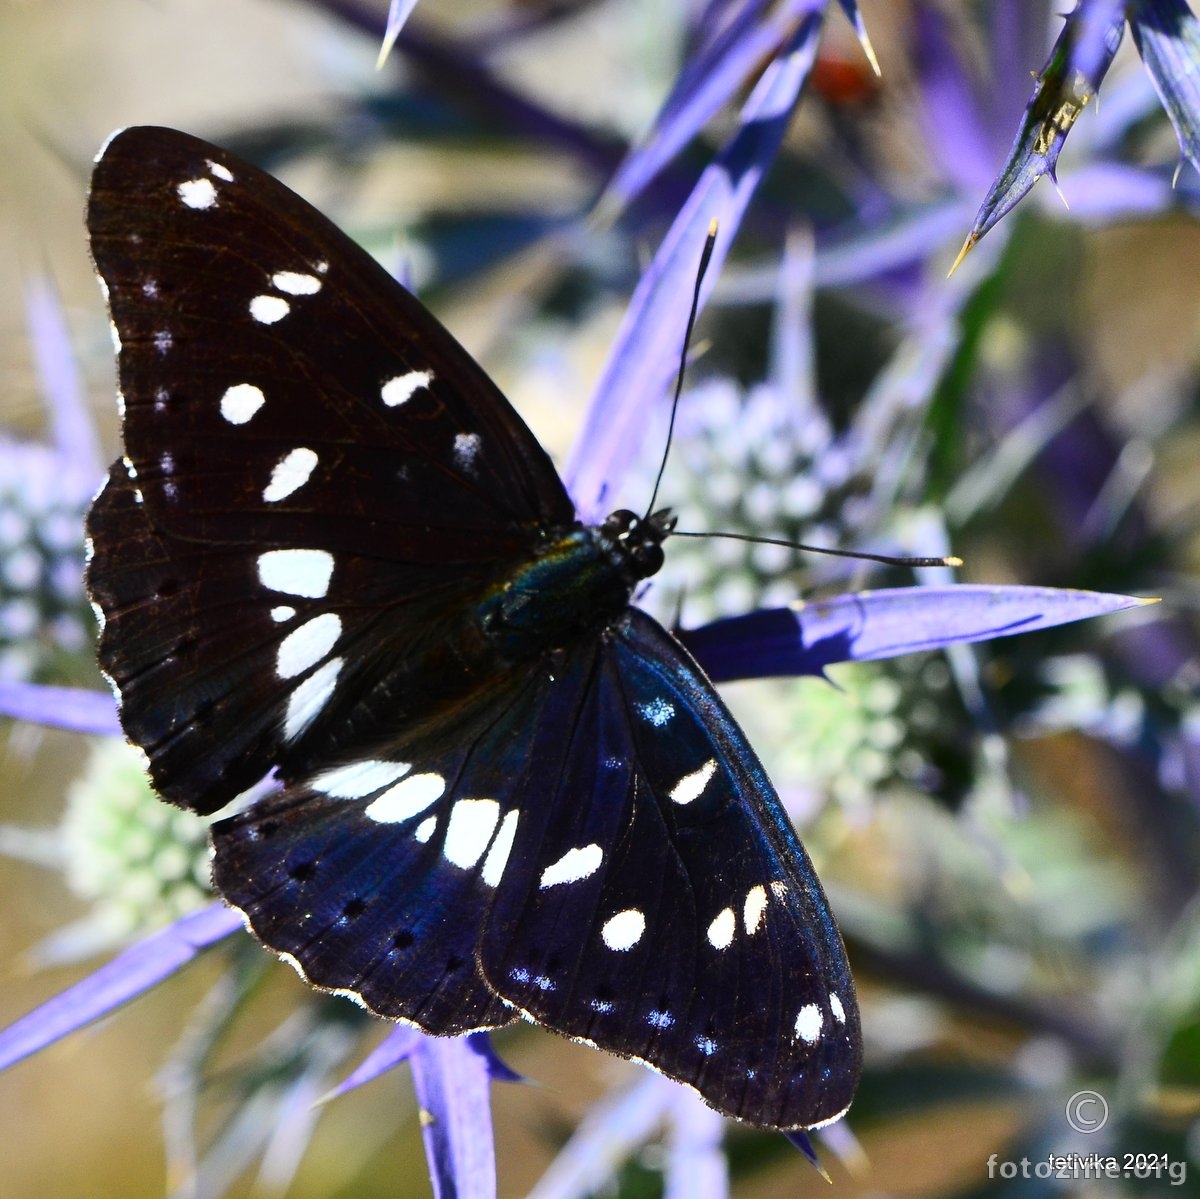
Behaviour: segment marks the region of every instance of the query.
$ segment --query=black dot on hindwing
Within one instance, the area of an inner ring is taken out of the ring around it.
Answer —
[[[614,989],[608,984],[600,983],[594,989],[594,993],[589,1005],[593,1011],[601,1015],[609,1014],[615,1010],[616,1006]]]
[[[341,915],[343,919],[352,920],[361,915],[366,911],[368,904],[366,900],[356,896],[347,901],[343,907]]]
[[[307,883],[314,877],[318,864],[312,859],[297,862],[288,866],[288,875],[294,882]]]
[[[395,932],[392,937],[391,942],[391,948],[396,951],[403,951],[409,949],[414,943],[415,939],[413,933],[407,929],[403,929]]]

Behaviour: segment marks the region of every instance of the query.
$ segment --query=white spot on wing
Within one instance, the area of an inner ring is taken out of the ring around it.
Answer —
[[[322,772],[310,783],[313,789],[335,798],[360,799],[395,782],[411,771],[411,763],[373,759],[365,759]]]
[[[289,698],[284,727],[284,738],[290,741],[300,735],[313,721],[332,695],[337,678],[344,663],[341,657],[329,660],[296,687]]]
[[[277,649],[276,672],[280,679],[288,679],[303,673],[324,659],[336,643],[342,631],[342,620],[334,613],[323,613],[299,625],[281,641]]]
[[[631,908],[617,913],[606,921],[601,930],[601,936],[606,946],[611,950],[623,952],[630,949],[639,942],[645,932],[645,917],[639,909]]]
[[[310,598],[322,598],[327,594],[334,566],[334,557],[328,551],[311,549],[282,549],[265,551],[257,559],[258,576],[262,585],[270,590]]]
[[[318,456],[313,450],[303,447],[290,450],[273,468],[270,482],[263,492],[262,497],[266,503],[277,502],[292,494],[307,482],[318,461]]]
[[[222,164],[210,159],[205,161],[211,175],[225,182],[233,182],[234,177],[231,171]]]
[[[437,821],[437,816],[429,816],[419,824],[413,834],[415,839],[419,842],[423,844],[428,842],[436,829]]]
[[[808,1044],[815,1044],[820,1038],[823,1022],[823,1017],[820,1009],[815,1003],[810,1003],[801,1008],[796,1018],[794,1036]]]
[[[462,471],[471,472],[475,471],[476,460],[482,447],[482,439],[478,433],[474,432],[456,434],[454,441],[453,454],[456,466]]]
[[[278,290],[295,296],[316,294],[321,288],[323,282],[313,275],[289,271],[276,272],[272,277],[272,285]]]
[[[760,926],[767,907],[767,896],[765,888],[761,885],[755,885],[747,893],[743,909],[743,924],[747,936],[755,933]]]
[[[598,844],[593,843],[580,848],[572,848],[543,871],[539,886],[543,889],[565,883],[577,882],[593,874],[600,867],[603,857],[603,852]]]
[[[204,178],[198,178],[180,183],[176,189],[180,199],[187,207],[198,210],[209,209],[217,204],[217,191],[211,180]]]
[[[708,940],[713,947],[719,949],[726,949],[731,943],[735,934],[736,920],[731,908],[726,907],[713,919],[708,928],[707,933]]]
[[[645,703],[636,705],[638,711],[643,718],[654,727],[664,727],[675,715],[674,705],[667,700],[660,697]]]
[[[455,865],[466,869],[474,866],[482,856],[492,838],[500,813],[500,807],[497,801],[490,799],[460,799],[453,805],[448,824],[443,850],[445,858]]]
[[[265,398],[263,391],[257,386],[247,383],[240,383],[227,388],[220,402],[220,411],[225,420],[234,425],[242,425],[248,422],[264,404]]]
[[[153,339],[156,352],[161,355],[166,353],[173,347],[173,338],[171,334],[168,330],[160,330],[155,332]]]
[[[711,1056],[717,1050],[717,1043],[713,1038],[705,1035],[697,1035],[694,1040],[696,1047],[706,1056]]]
[[[249,304],[249,310],[253,319],[263,324],[273,324],[283,319],[290,311],[290,305],[288,301],[278,296],[262,294],[254,297]]]
[[[671,799],[677,804],[684,805],[691,803],[700,796],[715,773],[717,768],[717,763],[715,759],[710,759],[697,770],[681,778],[669,794]]]
[[[363,812],[367,817],[379,823],[401,823],[423,812],[445,792],[445,778],[437,773],[427,772],[411,775],[397,783],[373,801]]]
[[[277,623],[281,623],[289,620],[296,615],[296,609],[288,605],[280,605],[271,608],[270,615],[273,621]]]
[[[428,386],[433,378],[433,372],[427,371],[414,371],[389,379],[382,385],[380,394],[385,406],[396,407],[405,403],[419,390]]]
[[[496,887],[500,882],[512,848],[519,816],[519,809],[512,809],[505,816],[485,859],[481,875],[482,880],[487,886]]]
[[[675,1024],[675,1018],[670,1012],[655,1009],[651,1011],[647,1018],[647,1022],[653,1027],[661,1029],[669,1028]]]
[[[836,1021],[840,1024],[844,1024],[846,1019],[844,1008],[839,996],[836,992],[831,992],[829,998],[830,1010]]]

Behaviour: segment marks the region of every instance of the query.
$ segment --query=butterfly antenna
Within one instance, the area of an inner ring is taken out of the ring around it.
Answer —
[[[706,532],[673,530],[672,537],[679,537],[735,540],[749,543],[775,545],[800,551],[903,567],[957,567],[963,565],[962,559],[956,556],[938,557],[916,557],[887,555],[867,552],[815,546],[790,540],[730,532]]]
[[[688,352],[698,312],[701,286],[711,260],[717,235],[718,223],[714,217],[709,225],[696,276],[688,319],[686,326],[670,414],[665,447],[655,483],[647,509],[647,516],[654,511],[657,494],[663,479],[671,444],[687,364]]]
[[[712,257],[718,230],[717,218],[712,218],[698,265],[671,407],[665,447],[647,510],[647,516],[653,512],[668,460],[687,363],[688,352],[698,312],[701,287]],[[718,538],[762,544],[778,545],[797,550],[889,565],[910,567],[961,566],[963,561],[957,557],[911,557],[820,547],[780,539],[728,532],[708,533],[673,530],[673,536]]]

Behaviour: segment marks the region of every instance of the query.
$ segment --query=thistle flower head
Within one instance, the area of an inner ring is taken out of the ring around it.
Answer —
[[[57,452],[40,444],[0,439],[0,681],[16,681],[79,676],[79,663],[90,658],[92,621],[82,583],[83,545],[82,518],[95,484],[68,469]]]

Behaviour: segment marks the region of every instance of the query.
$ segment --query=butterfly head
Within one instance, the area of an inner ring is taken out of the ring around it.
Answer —
[[[664,561],[662,543],[674,530],[678,519],[670,509],[661,509],[645,517],[624,508],[611,513],[602,526],[602,532],[610,538],[620,553],[632,578],[638,580],[648,578],[660,570]]]

